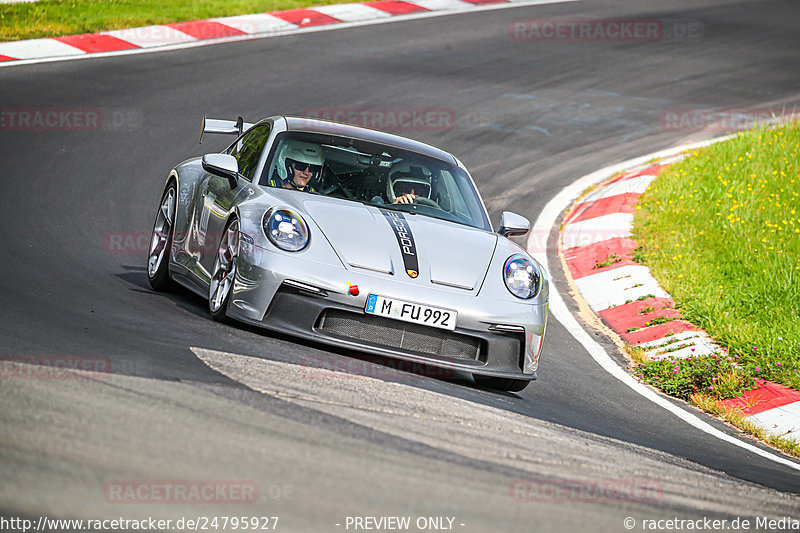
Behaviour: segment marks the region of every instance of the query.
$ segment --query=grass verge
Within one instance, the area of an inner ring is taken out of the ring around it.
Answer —
[[[733,357],[719,354],[697,357],[690,357],[683,359],[671,358],[667,352],[663,357],[638,354],[634,359],[639,365],[633,370],[636,377],[672,396],[688,401],[696,394],[702,394],[716,400],[738,397],[746,391],[755,387],[756,382],[746,370],[737,366]]]
[[[637,255],[672,296],[686,318],[706,331],[727,350],[725,358],[735,362],[743,389],[756,376],[800,390],[800,122],[780,126],[757,129],[697,151],[664,171],[651,185],[638,204],[634,219],[634,239],[638,242]],[[676,385],[683,396],[703,391],[703,387],[691,392]],[[668,383],[669,367],[664,367],[660,376]],[[660,368],[657,361],[646,364]]]
[[[218,17],[257,13],[347,2],[353,0],[174,0],[170,1],[152,0],[42,0],[32,3],[0,4],[0,41],[9,41],[95,32]]]

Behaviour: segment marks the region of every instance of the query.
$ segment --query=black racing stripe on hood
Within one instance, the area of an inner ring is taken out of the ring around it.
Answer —
[[[405,272],[412,278],[416,278],[419,273],[419,266],[416,245],[409,225],[402,212],[380,209],[392,228],[396,237],[403,259]]]

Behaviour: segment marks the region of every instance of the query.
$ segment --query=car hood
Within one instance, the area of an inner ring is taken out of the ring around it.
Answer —
[[[364,205],[358,202],[314,196],[301,200],[302,208],[320,229],[347,269],[381,276],[398,281],[419,284],[428,284],[441,289],[462,292],[467,291],[475,293],[479,290],[495,250],[498,238],[496,234],[427,216]],[[416,277],[409,273],[416,257]],[[398,218],[405,222],[397,222]]]

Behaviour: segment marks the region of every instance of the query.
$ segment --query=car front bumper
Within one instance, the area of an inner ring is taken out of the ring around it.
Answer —
[[[301,255],[275,252],[252,246],[242,248],[228,314],[232,318],[261,327],[359,351],[485,376],[526,380],[535,380],[547,316],[547,304],[495,300],[393,279],[357,269],[351,269],[303,260]],[[458,315],[455,332],[367,314],[363,311],[370,293],[457,310]],[[348,290],[354,285],[359,287],[357,296]]]

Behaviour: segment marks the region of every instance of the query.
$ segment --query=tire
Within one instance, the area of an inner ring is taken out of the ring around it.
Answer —
[[[500,378],[472,375],[478,385],[489,388],[510,392],[519,392],[525,389],[531,381],[525,380],[520,380],[505,378]]]
[[[149,282],[154,291],[169,292],[175,288],[175,284],[169,275],[169,263],[174,231],[174,224],[177,202],[177,187],[173,180],[168,186],[163,194],[159,209],[154,223],[148,255],[147,273]]]
[[[239,221],[233,217],[227,224],[220,240],[212,272],[209,289],[209,312],[214,319],[221,322],[230,322],[227,313],[236,274],[236,265],[239,249]]]

